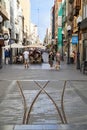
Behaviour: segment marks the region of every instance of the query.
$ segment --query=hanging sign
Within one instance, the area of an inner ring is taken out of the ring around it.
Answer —
[[[72,44],[78,44],[78,36],[72,36]]]
[[[58,16],[58,27],[62,27],[62,16]]]

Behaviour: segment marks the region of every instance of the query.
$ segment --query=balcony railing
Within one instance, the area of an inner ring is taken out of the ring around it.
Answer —
[[[81,0],[74,0],[73,9],[74,7],[73,12],[74,17],[75,16],[78,16],[79,12],[79,11],[81,8]]]

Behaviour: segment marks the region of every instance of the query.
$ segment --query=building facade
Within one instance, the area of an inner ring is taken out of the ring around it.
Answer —
[[[78,58],[80,61],[80,65],[83,60],[87,60],[87,25],[86,27],[87,23],[87,0],[81,1],[83,0],[68,0],[66,1],[62,0],[62,25],[62,29],[64,32],[64,37],[62,37],[65,47],[65,51],[68,51],[70,54],[69,53],[69,57],[73,50],[74,52],[75,50],[76,58],[77,56],[76,60],[76,64],[78,62]],[[52,32],[52,37],[56,36],[55,37],[57,45],[59,41],[58,38],[58,32],[59,34],[58,25],[59,27],[58,18],[59,20],[58,16],[58,12],[61,1],[55,0],[54,3],[54,17],[51,18],[53,18],[52,21],[55,21],[54,30],[54,35]],[[72,41],[73,36],[76,36],[78,39],[78,43],[77,41],[74,45]],[[81,23],[80,25],[80,29],[78,25],[78,19],[80,15],[82,17],[82,21],[79,23]],[[71,30],[69,37],[69,41],[68,38],[68,33],[67,28],[70,24],[71,29],[70,32]],[[69,43],[69,51],[67,50],[68,48],[68,41]],[[52,10],[52,14],[53,16],[53,12]],[[53,29],[53,27],[51,28]],[[53,32],[53,30],[51,31]],[[78,57],[79,54],[79,58]]]
[[[87,0],[83,0],[82,2],[81,0],[82,4],[80,4],[84,6],[82,6],[82,10],[83,14],[82,12],[82,18],[83,18],[81,23],[82,37],[82,48],[83,46],[82,53],[82,57],[81,57],[83,62],[83,60],[86,60],[87,62]]]
[[[29,40],[30,30],[31,19],[30,18],[30,7],[31,9],[30,4],[30,0],[26,0],[26,3],[25,0],[19,0],[22,8],[24,19],[24,42],[27,44],[29,44]]]
[[[8,0],[9,1],[4,0],[0,0],[0,68],[2,68],[2,46],[4,46],[4,38],[3,37],[4,33],[8,33],[8,29],[7,31],[5,27],[6,26],[4,26],[6,21],[9,20],[9,15],[8,11],[9,11],[8,7],[10,7],[8,5],[10,1]],[[6,30],[7,32],[5,32]]]
[[[30,0],[27,0],[26,2],[23,0],[0,0],[0,40],[1,38],[0,45],[0,67],[2,63],[2,58],[4,57],[4,53],[2,53],[2,49],[4,51],[2,47],[4,45],[6,45],[14,43],[20,44],[18,43],[24,44],[28,44],[30,31],[30,20],[31,22],[30,17]],[[6,37],[5,38],[4,40],[4,36],[6,36],[8,35],[8,39],[6,39]]]

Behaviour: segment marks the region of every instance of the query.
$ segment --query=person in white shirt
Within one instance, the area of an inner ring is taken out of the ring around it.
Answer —
[[[23,51],[24,62],[25,68],[29,68],[29,52],[27,48],[26,47],[24,53]]]

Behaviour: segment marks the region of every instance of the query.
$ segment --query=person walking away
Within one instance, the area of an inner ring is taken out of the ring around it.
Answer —
[[[7,48],[5,51],[5,64],[8,64],[9,62],[9,56],[10,58],[9,50]]]
[[[73,64],[74,64],[75,58],[75,56],[74,51],[73,51],[70,56],[70,63]]]
[[[76,57],[77,59],[76,53],[77,52],[73,51],[74,55],[74,63],[76,63]]]
[[[57,52],[56,55],[56,65],[55,66],[56,70],[59,70],[60,68],[60,59],[61,57],[59,52]]]
[[[24,52],[23,51],[24,62],[25,68],[29,68],[29,52],[27,48],[26,48]]]
[[[49,57],[49,61],[50,67],[53,67],[54,56],[52,50],[49,54],[48,59]]]

